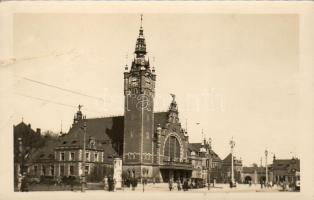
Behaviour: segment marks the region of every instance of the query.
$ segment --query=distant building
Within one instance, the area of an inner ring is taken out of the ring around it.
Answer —
[[[257,166],[245,167],[243,167],[242,170],[242,178],[241,176],[242,183],[248,184],[250,182],[253,184],[258,184],[262,181],[266,182],[266,167],[259,166],[255,165]],[[271,165],[269,165],[268,168],[268,180],[271,181],[273,176]]]
[[[226,183],[230,182],[231,178],[231,164],[232,158],[231,153],[227,155],[225,159],[223,159],[222,164],[222,179],[224,183]],[[242,181],[241,176],[242,178],[242,161],[235,158],[237,157],[233,156],[234,176],[234,180],[237,182],[241,183]]]
[[[276,159],[276,157],[274,155],[272,168],[273,174],[273,182],[279,184],[277,183],[285,182],[294,183],[299,179],[300,169],[300,161],[298,158],[286,159]]]
[[[222,162],[219,156],[213,151],[211,146],[211,142],[204,139],[205,140],[201,143],[190,143],[189,146],[189,157],[193,167],[192,174],[191,179],[192,177],[192,180],[208,182],[208,178],[211,183],[215,181],[217,182],[221,182],[222,178],[221,168],[222,166]]]
[[[27,161],[29,156],[32,152],[35,149],[43,147],[45,143],[45,141],[41,134],[41,129],[37,128],[35,132],[31,127],[31,124],[27,124],[22,121],[22,122],[18,124],[13,127],[13,131],[14,151],[14,183],[16,186],[17,182],[17,174],[20,173],[25,172],[27,169]]]

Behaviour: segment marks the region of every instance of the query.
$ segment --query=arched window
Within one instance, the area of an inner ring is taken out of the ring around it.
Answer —
[[[180,144],[178,140],[175,136],[169,136],[165,144],[164,154],[166,155],[163,155],[167,157],[171,160],[169,161],[179,161],[180,157]]]

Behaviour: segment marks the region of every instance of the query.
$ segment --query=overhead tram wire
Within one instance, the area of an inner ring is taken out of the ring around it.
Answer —
[[[32,99],[33,99],[45,102],[46,103],[50,103],[58,105],[60,105],[73,108],[77,108],[77,106],[75,106],[59,102],[53,101],[47,99],[31,96],[20,93],[14,93],[17,95],[25,97]],[[104,114],[103,113],[95,110],[87,109],[86,110],[96,113],[100,114],[100,113]]]
[[[50,84],[35,80],[24,77],[22,77],[24,80],[35,83],[48,87],[49,87],[61,90],[67,92],[78,95],[90,98],[99,100],[103,102],[104,102],[104,99],[100,97],[93,96],[79,92],[72,90],[64,88]]]

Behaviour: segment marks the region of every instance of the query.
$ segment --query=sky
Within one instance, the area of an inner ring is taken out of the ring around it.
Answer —
[[[275,154],[277,158],[290,158],[299,154],[296,140],[299,103],[299,52],[298,19],[297,15],[281,14],[268,15],[258,14],[144,14],[143,25],[150,62],[156,69],[157,78],[156,85],[155,111],[166,111],[171,101],[170,93],[174,93],[179,107],[179,116],[183,127],[187,127],[191,142],[200,142],[202,138],[202,128],[205,138],[212,137],[212,146],[222,159],[230,152],[229,142],[232,137],[235,141],[235,154],[246,165],[260,162],[266,148],[269,152],[269,158]],[[140,25],[140,14],[26,14],[15,14],[13,24],[13,58],[8,62],[3,64],[6,77],[7,90],[1,90],[2,94],[7,95],[5,112],[16,125],[22,120],[26,123],[31,123],[32,127],[60,132],[61,127],[64,132],[70,128],[78,104],[83,105],[82,111],[89,118],[116,115],[123,115],[123,74],[125,65],[131,63]]]

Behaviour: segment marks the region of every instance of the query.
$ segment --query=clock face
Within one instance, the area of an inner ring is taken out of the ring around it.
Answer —
[[[145,78],[145,85],[146,87],[151,89],[152,87],[152,83],[150,79],[149,78]]]
[[[131,82],[138,81],[138,78],[136,77],[130,77],[130,80]]]
[[[130,77],[130,86],[134,87],[137,86],[138,86],[138,78],[136,77]]]

